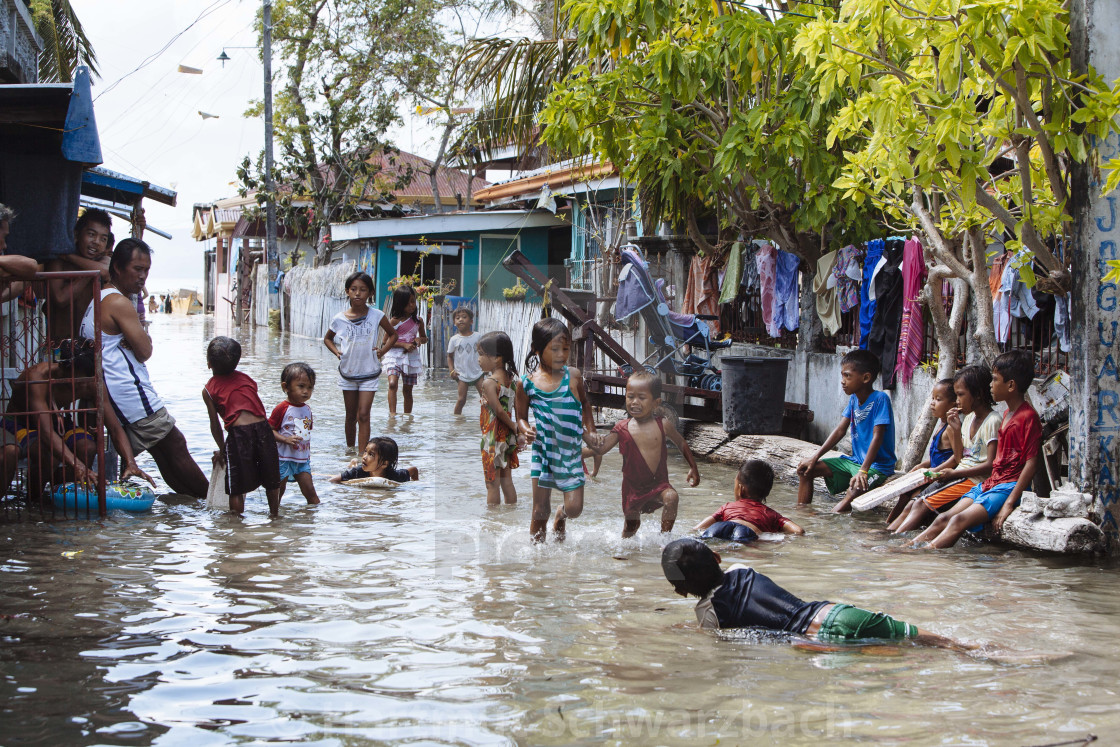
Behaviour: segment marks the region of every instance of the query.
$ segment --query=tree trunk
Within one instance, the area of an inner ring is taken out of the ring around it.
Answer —
[[[972,288],[972,315],[976,322],[974,337],[970,342],[977,346],[982,364],[990,366],[1000,352],[995,336],[992,292],[988,280],[988,269],[986,265],[986,241],[979,229],[973,228],[968,233],[972,254],[972,275],[970,284]]]

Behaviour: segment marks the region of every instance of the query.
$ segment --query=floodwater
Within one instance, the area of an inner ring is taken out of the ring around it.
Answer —
[[[722,548],[725,560],[750,563],[805,599],[839,600],[883,610],[935,632],[986,645],[999,656],[973,656],[909,646],[820,652],[754,636],[718,636],[697,630],[691,602],[674,596],[660,569],[657,521],[648,521],[634,540],[622,541],[617,453],[608,456],[600,479],[588,484],[585,515],[571,523],[567,543],[529,546],[528,467],[516,471],[520,503],[487,511],[477,446],[477,402],[463,419],[452,418],[453,387],[435,380],[418,386],[416,414],[388,423],[383,392],[374,404],[373,431],[397,438],[403,463],[419,466],[423,481],[388,493],[319,483],[322,506],[310,508],[289,488],[279,520],[269,520],[263,495],[250,497],[243,521],[172,499],[145,516],[111,515],[107,520],[0,526],[3,545],[0,572],[0,743],[56,745],[367,744],[830,744],[855,741],[895,744],[1039,745],[1081,738],[1091,732],[1114,744],[1120,723],[1118,690],[1120,610],[1115,568],[973,544],[941,553],[901,552],[878,531],[880,519],[832,516],[819,506],[797,511],[790,487],[777,487],[770,503],[807,528],[804,538]],[[257,378],[267,407],[280,400],[279,371],[288,360],[308,360],[321,374],[314,398],[313,470],[327,476],[343,467],[342,409],[331,358],[317,340],[277,338],[244,336],[243,369]],[[208,464],[213,447],[199,393],[207,377],[203,352],[212,321],[154,316],[152,376],[199,460]],[[684,461],[674,454],[669,474],[683,497],[678,529],[685,530],[730,497],[733,472],[725,466],[702,464],[702,486],[686,486]]]

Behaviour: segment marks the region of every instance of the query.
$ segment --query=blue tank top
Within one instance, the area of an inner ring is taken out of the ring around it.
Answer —
[[[938,447],[948,427],[947,423],[937,434],[930,445],[929,454],[931,468],[936,468],[953,456],[953,448],[942,449]]]

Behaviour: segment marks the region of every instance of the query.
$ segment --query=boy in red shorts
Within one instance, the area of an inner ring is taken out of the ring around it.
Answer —
[[[205,386],[202,395],[210,417],[212,434],[219,449],[218,459],[227,466],[227,489],[231,513],[243,514],[245,493],[264,486],[271,516],[277,516],[279,512],[281,485],[276,437],[267,420],[265,410],[257,392],[257,384],[252,378],[236,369],[241,356],[241,345],[230,337],[219,336],[211,340],[207,349],[207,364],[214,374]],[[222,425],[223,420],[229,436],[223,436]]]
[[[723,539],[743,543],[757,540],[762,533],[805,534],[802,528],[764,504],[774,483],[774,471],[768,464],[759,460],[747,460],[741,466],[735,481],[735,501],[724,505],[716,512],[693,528],[705,539]]]
[[[640,526],[640,515],[662,508],[661,532],[671,531],[675,523],[679,499],[677,492],[668,481],[666,439],[671,440],[683,454],[690,468],[686,481],[692,486],[698,485],[700,477],[695,459],[687,444],[672,423],[654,415],[661,402],[661,380],[647,371],[637,371],[628,378],[626,386],[626,410],[631,417],[618,422],[594,452],[599,457],[618,444],[623,460],[622,498],[624,517],[623,538],[634,536]]]

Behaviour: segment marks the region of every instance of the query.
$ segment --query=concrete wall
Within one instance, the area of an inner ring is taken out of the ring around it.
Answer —
[[[790,360],[785,393],[785,401],[807,404],[814,414],[814,421],[810,424],[808,439],[816,443],[822,443],[838,423],[848,402],[840,387],[840,367],[841,355],[830,353],[804,353],[739,343],[720,353],[719,357],[733,356],[783,357]],[[896,424],[896,452],[901,460],[905,451],[908,435],[918,423],[923,408],[927,406],[935,377],[920,367],[915,373],[910,386],[890,391]],[[841,444],[841,448],[847,448],[848,443],[846,438]]]

